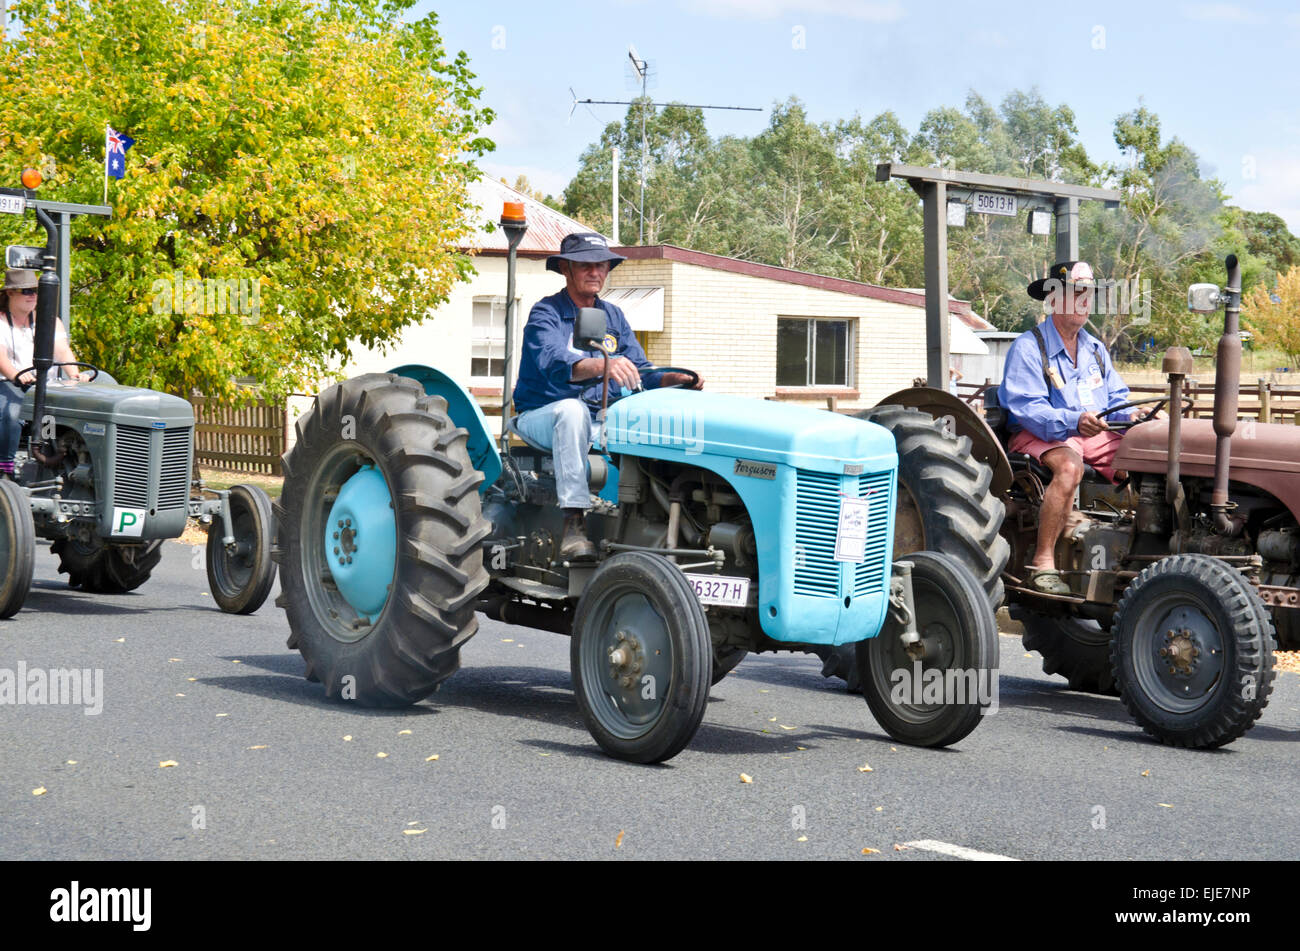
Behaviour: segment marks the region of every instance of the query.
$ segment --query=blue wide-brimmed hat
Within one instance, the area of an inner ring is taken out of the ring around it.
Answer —
[[[584,263],[597,263],[607,261],[611,262],[611,270],[627,258],[610,252],[607,240],[600,234],[592,232],[568,234],[562,241],[560,252],[547,258],[545,269],[559,273],[558,261],[563,260]]]

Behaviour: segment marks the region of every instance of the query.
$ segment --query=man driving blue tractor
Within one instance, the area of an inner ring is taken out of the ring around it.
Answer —
[[[640,388],[687,384],[702,389],[704,379],[683,373],[657,371],[647,357],[620,308],[598,297],[611,270],[626,259],[610,250],[604,237],[595,233],[572,233],[563,239],[559,253],[547,258],[546,268],[565,277],[564,289],[535,303],[524,328],[519,377],[511,399],[518,414],[513,427],[529,441],[552,451],[559,504],[566,516],[559,554],[562,560],[592,559],[597,552],[585,532],[584,515],[591,502],[585,461],[593,441],[596,411],[600,404],[605,359],[599,350],[582,348],[574,338],[574,323],[580,308],[597,307],[606,313],[607,332],[601,346],[609,356],[610,401]]]

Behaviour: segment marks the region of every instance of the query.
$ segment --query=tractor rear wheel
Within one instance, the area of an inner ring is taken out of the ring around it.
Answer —
[[[3,574],[0,578],[0,619],[9,618],[20,610],[30,589],[34,568],[35,537],[34,524],[27,495],[16,483],[0,477],[0,563],[3,567]]]
[[[941,747],[960,741],[977,726],[984,711],[997,705],[998,634],[993,614],[979,581],[962,563],[946,554],[922,551],[909,554],[917,630],[926,651],[918,661],[904,649],[896,622],[888,621],[876,636],[854,644],[865,699],[875,719],[893,738],[916,746]]]
[[[1115,680],[1126,707],[1144,731],[1167,745],[1211,749],[1233,741],[1252,727],[1266,705],[1274,682],[1274,634],[1268,613],[1254,587],[1236,569],[1207,555],[1185,554],[1167,557],[1143,570],[1126,589],[1117,609],[1112,650]]]
[[[1011,604],[1008,609],[1011,617],[1023,624],[1022,644],[1027,651],[1037,651],[1042,657],[1043,673],[1064,675],[1073,690],[1108,695],[1117,695],[1110,657],[1111,649],[1111,631],[1095,620],[1080,618],[1070,615],[1053,616],[1040,613],[1019,604]]]
[[[1010,557],[1009,543],[999,534],[1005,510],[1003,502],[990,491],[993,471],[972,456],[970,438],[947,433],[942,422],[917,409],[887,404],[860,412],[855,416],[883,426],[894,436],[899,460],[893,559],[898,560],[918,551],[940,551],[964,565],[978,580],[994,613],[1001,605],[1005,591],[1001,575]],[[845,678],[850,692],[859,692],[854,645],[817,651],[824,661],[823,676]]]
[[[469,462],[466,430],[453,426],[442,397],[430,396],[413,380],[388,374],[367,374],[327,388],[296,424],[297,444],[284,458],[285,488],[274,508],[278,526],[277,559],[281,572],[282,598],[291,632],[287,645],[303,653],[307,679],[323,682],[328,697],[353,700],[364,706],[403,706],[424,698],[459,667],[459,648],[478,630],[473,604],[488,582],[480,545],[491,529],[482,515],[478,488],[484,478]]]

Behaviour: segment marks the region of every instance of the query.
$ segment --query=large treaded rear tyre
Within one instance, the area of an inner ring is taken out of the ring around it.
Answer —
[[[1006,507],[991,491],[993,471],[972,456],[970,438],[945,432],[942,422],[919,410],[895,405],[880,405],[854,415],[884,427],[894,436],[899,462],[893,558],[897,560],[915,551],[939,551],[957,560],[975,576],[995,613],[1004,597],[1003,573],[1010,556],[1010,547],[999,533]],[[852,645],[818,651],[824,662],[823,675],[845,678],[850,692],[859,692],[856,655]]]
[[[17,484],[0,477],[0,570],[4,571],[0,579],[0,619],[9,618],[20,610],[30,589],[34,568],[35,537],[34,524],[27,495]]]
[[[59,572],[69,574],[68,587],[98,594],[125,594],[145,584],[162,558],[162,540],[158,539],[137,546],[108,544],[97,538],[89,547],[72,538],[63,538],[53,542],[50,551],[60,557]]]
[[[427,696],[459,667],[459,647],[478,630],[473,601],[489,583],[480,548],[491,527],[482,515],[478,487],[484,477],[472,467],[467,450],[467,430],[453,426],[442,397],[428,396],[416,381],[394,375],[368,374],[325,389],[296,424],[297,443],[283,459],[286,484],[274,507],[278,528],[276,558],[281,570],[282,598],[291,631],[287,646],[300,650],[306,662],[306,677],[323,683],[328,697],[350,699],[364,706],[404,706]],[[342,540],[329,520],[335,503],[365,468],[364,478],[384,496],[380,504],[357,508],[355,527],[350,521]],[[357,556],[357,571],[381,568],[362,600],[351,587],[350,552]],[[335,558],[346,557],[348,568],[340,567]]]
[[[1066,678],[1072,690],[1108,695],[1117,695],[1111,662],[1111,633],[1094,620],[1079,618],[1072,615],[1052,616],[1040,613],[1019,604],[1013,604],[1008,608],[1011,617],[1023,625],[1022,644],[1027,651],[1037,651],[1042,657],[1042,671],[1048,674],[1058,674]]]
[[[1208,555],[1186,554],[1167,557],[1143,570],[1125,591],[1117,609],[1112,646],[1114,677],[1124,704],[1144,731],[1167,745],[1204,749],[1218,747],[1237,739],[1254,725],[1267,703],[1275,679],[1273,629],[1265,606],[1253,586],[1234,568]]]

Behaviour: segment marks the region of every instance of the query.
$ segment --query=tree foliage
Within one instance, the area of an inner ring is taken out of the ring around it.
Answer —
[[[114,372],[124,382],[180,393],[230,397],[237,377],[253,377],[270,397],[314,384],[357,338],[366,346],[389,338],[447,298],[453,283],[469,274],[470,262],[454,250],[468,228],[466,183],[478,175],[472,160],[493,146],[477,134],[492,116],[480,104],[465,54],[447,55],[431,15],[406,25],[397,18],[411,3],[376,0],[18,0],[11,8],[23,30],[0,50],[0,180],[13,185],[23,165],[46,166],[43,198],[97,204],[102,200],[105,123],[134,137],[124,180],[109,182],[113,219],[82,218],[73,223],[73,341],[81,356]],[[257,308],[216,308],[203,289],[217,280],[256,290]]]
[[[972,91],[961,108],[945,106],[927,112],[911,134],[892,112],[814,124],[797,98],[773,106],[767,128],[750,138],[709,138],[701,111],[676,106],[656,112],[639,102],[587,149],[565,194],[565,211],[605,231],[610,224],[611,147],[621,148],[622,241],[635,239],[642,115],[648,143],[645,243],[665,243],[872,283],[915,288],[923,284],[923,241],[919,199],[903,182],[876,183],[876,163],[900,162],[1119,189],[1122,197],[1118,211],[1085,201],[1081,209],[1080,254],[1120,287],[1093,320],[1094,329],[1124,354],[1151,340],[1211,346],[1218,329],[1184,309],[1186,285],[1198,281],[1223,282],[1223,257],[1237,252],[1248,285],[1300,262],[1300,244],[1276,215],[1247,212],[1228,206],[1221,182],[1202,176],[1198,158],[1182,141],[1163,136],[1158,116],[1142,104],[1114,120],[1114,139],[1123,159],[1113,162],[1094,161],[1079,140],[1075,115],[1067,104],[1052,105],[1035,89],[1011,92],[996,106]],[[1056,256],[1054,237],[1027,235],[1023,214],[1015,218],[969,214],[965,228],[948,229],[950,290],[1002,329],[1024,329],[1042,309],[1027,297],[1025,285],[1043,275]]]
[[[1271,288],[1262,282],[1258,284],[1244,296],[1242,304],[1243,323],[1259,338],[1269,341],[1271,345],[1283,351],[1296,369],[1300,369],[1300,314],[1300,265],[1295,265],[1277,277],[1275,285]]]

